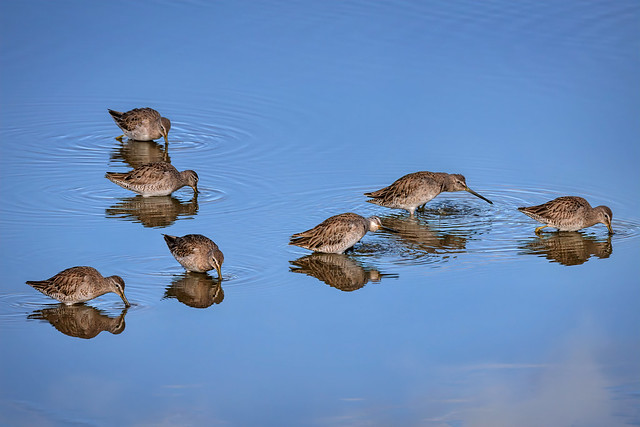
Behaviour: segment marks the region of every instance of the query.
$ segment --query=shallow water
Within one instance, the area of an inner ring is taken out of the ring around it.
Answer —
[[[437,426],[630,425],[640,424],[640,285],[637,258],[640,253],[639,76],[640,8],[635,2],[357,2],[116,2],[101,4],[3,2],[0,6],[1,57],[0,228],[3,285],[0,291],[0,425],[430,425]],[[415,217],[367,203],[363,193],[386,186],[402,175],[419,170],[463,173],[470,187],[494,202],[490,205],[467,193],[442,193]],[[80,306],[64,307],[27,286],[24,281],[43,279],[73,265],[91,265],[106,275],[122,275],[131,307],[126,310],[118,297],[110,293]],[[347,255],[320,255],[287,244],[290,234],[311,228],[329,216],[348,211],[380,216],[384,225],[397,231],[370,233]],[[538,224],[515,209],[520,206],[538,204],[562,195],[578,195],[614,210],[613,237],[602,224],[574,233],[532,233]],[[110,183],[103,175],[164,158],[180,170],[194,169],[200,177],[198,198],[186,187],[167,197],[143,198]],[[225,254],[222,277],[186,273],[167,250],[162,234],[202,233],[215,240]],[[169,144],[116,141],[119,132],[106,109],[124,110],[150,105],[172,120]]]

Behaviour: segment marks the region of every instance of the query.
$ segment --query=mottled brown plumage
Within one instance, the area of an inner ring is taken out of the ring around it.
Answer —
[[[29,319],[36,319],[46,321],[62,333],[69,336],[85,339],[89,339],[93,338],[103,331],[107,331],[113,334],[119,334],[125,330],[125,316],[127,309],[123,309],[120,315],[114,318],[110,317],[102,311],[90,306],[84,305],[66,305],[62,304],[55,307],[37,310],[28,316]]]
[[[361,216],[354,213],[345,213],[330,217],[312,229],[292,235],[289,244],[297,246],[317,252],[334,253],[341,253],[350,248],[363,238],[368,231],[376,231],[382,226],[379,218],[374,216],[367,218]]]
[[[398,179],[388,186],[373,192],[365,193],[365,195],[372,198],[367,202],[390,208],[403,209],[408,210],[412,216],[417,208],[424,205],[442,192],[466,191],[492,204],[492,202],[469,188],[466,184],[465,177],[459,174],[449,174],[447,173],[422,171],[408,174]]]
[[[550,201],[543,204],[529,207],[520,207],[517,209],[532,218],[546,225],[534,229],[536,234],[540,233],[543,228],[548,227],[554,227],[561,231],[575,231],[601,223],[607,226],[609,233],[613,233],[611,222],[613,217],[611,209],[606,206],[600,206],[593,208],[584,198],[573,196],[563,196]]]
[[[109,113],[115,122],[129,139],[141,141],[149,141],[164,137],[166,143],[168,140],[168,135],[171,125],[170,120],[161,116],[156,110],[149,108],[137,108],[126,112],[121,112],[109,109]]]
[[[145,197],[152,196],[166,196],[185,186],[190,186],[196,194],[197,192],[198,175],[192,170],[187,170],[180,172],[170,163],[162,162],[154,162],[139,167],[129,172],[123,173],[107,172],[105,177],[116,184],[124,188],[139,194]]]
[[[27,281],[26,283],[44,294],[66,304],[72,304],[85,302],[110,292],[115,293],[121,297],[126,306],[130,305],[125,296],[124,291],[124,282],[122,278],[118,276],[103,277],[95,268],[83,266],[69,268],[60,272],[47,280],[37,281]]]
[[[197,234],[190,234],[180,237],[163,234],[166,243],[172,254],[175,258],[185,269],[189,271],[202,273],[216,268],[219,278],[222,278],[221,273],[221,266],[224,261],[224,255],[213,241],[203,235]]]

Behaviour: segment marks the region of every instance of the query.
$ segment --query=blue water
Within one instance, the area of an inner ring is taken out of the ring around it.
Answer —
[[[0,425],[244,425],[611,426],[640,424],[640,215],[640,80],[640,5],[636,2],[469,2],[273,2],[30,2],[4,1],[0,6],[0,255],[4,283],[0,290]],[[470,187],[495,203],[491,205],[466,193],[441,193],[418,217],[366,203],[363,193],[384,187],[403,175],[420,169],[464,174]],[[369,233],[350,255],[323,258],[287,244],[290,234],[311,228],[329,216],[348,211],[379,216],[399,233]],[[76,265],[91,265],[106,275],[122,275],[131,307],[126,311],[117,295],[108,294],[79,307],[62,307],[25,284]],[[515,210],[519,206],[539,204],[562,195],[575,195],[612,208],[614,236],[601,224],[577,233],[534,235],[537,223]],[[166,156],[180,170],[195,169],[200,177],[198,199],[187,186],[166,198],[140,198],[103,178],[106,171],[122,171]],[[185,273],[166,248],[161,234],[201,233],[213,239],[224,253],[223,280]],[[120,133],[106,109],[126,110],[149,106],[173,120],[168,145],[114,140]]]

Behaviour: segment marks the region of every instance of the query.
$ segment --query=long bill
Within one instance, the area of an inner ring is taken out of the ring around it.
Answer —
[[[380,231],[381,230],[392,233],[400,233],[396,230],[385,226],[380,227]]]
[[[476,192],[472,190],[468,187],[465,190],[474,195],[484,200],[490,204],[493,204],[493,202],[492,202],[486,198]]]
[[[128,301],[124,293],[119,293],[119,295],[125,304],[126,307],[130,307],[131,305]]]

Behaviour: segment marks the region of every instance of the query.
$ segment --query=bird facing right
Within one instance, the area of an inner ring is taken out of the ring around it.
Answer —
[[[166,243],[170,251],[174,257],[186,270],[194,272],[203,273],[216,268],[219,278],[222,278],[221,271],[221,266],[224,261],[224,256],[216,244],[211,239],[199,234],[190,234],[180,237],[163,234]]]
[[[117,125],[125,134],[115,139],[121,140],[122,136],[125,136],[132,140],[143,141],[149,141],[164,137],[166,143],[168,143],[168,135],[171,125],[170,120],[162,116],[156,110],[149,108],[138,108],[125,112],[121,112],[109,109],[109,113]]]
[[[197,186],[198,180],[198,176],[194,170],[187,170],[179,172],[174,166],[169,163],[163,162],[155,162],[143,165],[129,172],[123,173],[111,172],[107,172],[105,177],[114,183],[124,188],[140,194],[144,197],[155,196],[166,196],[185,186],[189,186],[194,190],[194,194],[198,193]]]
[[[49,279],[38,281],[27,281],[26,283],[44,294],[68,305],[78,303],[85,302],[110,292],[116,293],[122,299],[126,306],[130,305],[124,294],[124,280],[119,276],[115,276],[104,277],[94,268],[86,266],[79,266],[66,269],[58,273]]]
[[[365,218],[354,213],[344,213],[338,215],[332,216],[313,228],[304,232],[293,234],[290,239],[290,245],[294,245],[317,252],[334,253],[341,253],[350,248],[363,238],[368,231],[375,231],[383,227],[379,218],[375,216]]]
[[[539,234],[544,227],[552,227],[556,228],[560,231],[575,231],[592,226],[599,223],[606,225],[610,234],[614,234],[611,223],[613,215],[611,209],[606,206],[598,206],[594,208],[583,198],[575,196],[562,196],[540,205],[527,207],[519,207],[518,210],[537,221],[546,224],[536,228],[534,233]]]
[[[428,202],[442,192],[447,192],[466,191],[482,199],[491,204],[492,202],[469,188],[463,175],[437,172],[422,171],[408,174],[398,179],[388,186],[376,191],[365,193],[365,195],[371,198],[368,202],[385,207],[408,210],[413,217],[416,208],[423,207]]]

